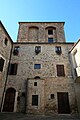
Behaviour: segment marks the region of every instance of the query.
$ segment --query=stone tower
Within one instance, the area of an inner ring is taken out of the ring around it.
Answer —
[[[66,43],[65,39],[64,30],[64,22],[19,22],[19,26],[17,42],[13,43],[12,55],[11,58],[9,70],[8,75],[6,90],[5,97],[3,104],[3,111],[25,112],[27,113],[38,114],[54,114],[52,115],[59,114],[76,114],[77,112],[77,107],[75,93],[74,85],[74,81],[72,75],[71,66],[70,62],[69,51],[72,47],[74,43]],[[13,102],[12,106],[11,107],[10,102],[8,103],[6,94],[12,93],[11,94],[11,96],[15,96],[10,98]],[[6,108],[6,104],[8,105]]]

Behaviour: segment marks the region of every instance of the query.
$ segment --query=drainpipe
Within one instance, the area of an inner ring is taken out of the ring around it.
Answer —
[[[4,88],[3,92],[2,97],[0,108],[0,112],[2,112],[3,106],[4,97],[6,89],[7,79],[8,79],[8,75],[10,64],[12,52],[13,46],[13,41],[12,43],[12,47],[10,52],[10,56],[8,66],[6,76],[5,85],[4,83]]]
[[[27,102],[28,98],[28,79],[27,77],[26,84],[26,88],[25,95],[26,93],[25,98],[25,113],[27,113],[27,106],[28,100]]]

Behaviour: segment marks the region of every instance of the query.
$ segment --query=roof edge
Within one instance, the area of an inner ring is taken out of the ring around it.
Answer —
[[[24,22],[18,22],[19,24],[22,23],[61,23],[65,24],[64,20],[62,23],[62,21],[60,22],[56,21],[58,22],[43,22],[45,21],[41,22],[37,21],[39,22],[26,22],[22,21]]]
[[[7,35],[13,44],[13,41],[6,29],[0,19],[0,23],[2,27],[4,30],[4,31]]]
[[[73,46],[70,50],[69,52],[71,52],[78,43],[79,41],[80,43],[80,39],[78,39],[78,40]]]
[[[63,43],[59,42],[52,43],[44,42],[15,42],[12,44],[74,44],[74,42],[61,42]]]

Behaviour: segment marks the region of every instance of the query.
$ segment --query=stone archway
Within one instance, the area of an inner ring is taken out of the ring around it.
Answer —
[[[6,91],[4,103],[3,108],[3,112],[13,112],[14,110],[14,106],[15,96],[16,90],[13,88],[8,88]]]

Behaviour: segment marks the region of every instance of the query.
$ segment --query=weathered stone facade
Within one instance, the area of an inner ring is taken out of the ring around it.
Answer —
[[[74,83],[71,72],[71,68],[69,60],[69,56],[67,51],[71,48],[73,44],[66,44],[68,43],[62,44],[55,43],[53,44],[40,44],[41,48],[41,52],[37,55],[35,53],[35,46],[39,45],[37,44],[14,44],[14,46],[20,46],[20,51],[18,56],[16,56],[12,55],[11,62],[12,63],[18,63],[17,75],[15,76],[9,75],[8,78],[8,86],[6,87],[11,87],[11,86],[15,88],[17,92],[26,92],[27,96],[26,100],[27,104],[26,108],[26,112],[34,113],[38,112],[39,113],[49,112],[54,114],[58,113],[57,96],[57,92],[68,92],[69,96],[70,106],[72,107],[76,106],[75,104],[75,100],[76,100],[75,96]],[[64,64],[65,72],[65,77],[58,77],[57,74],[56,64]],[[32,95],[39,95],[39,103],[38,107],[36,107],[32,106],[32,98],[31,100]],[[56,54],[55,50],[55,46],[59,46],[60,45],[62,49],[62,54],[60,55]],[[38,64],[39,62],[41,65],[41,69],[34,69],[34,64]],[[50,99],[50,95],[53,94],[55,95],[54,99]],[[35,79],[36,75],[40,77],[40,79]],[[72,109],[71,107],[71,112],[75,112],[73,107]],[[34,82],[37,82],[37,86],[34,86]],[[25,105],[23,105],[24,107],[25,109]],[[23,108],[22,105],[21,107]],[[74,97],[75,99],[73,99]]]
[[[6,30],[1,22],[0,23],[0,60],[2,58],[4,61],[3,69],[4,70],[0,71],[0,105],[1,105],[3,93],[4,89],[7,76],[7,74],[8,64],[10,60],[10,56],[12,45],[12,40]],[[5,40],[7,40],[7,43],[5,43]]]
[[[10,63],[12,64],[16,63],[18,65],[17,70],[17,74],[15,75],[10,74],[8,77],[7,81],[6,90],[10,88],[14,88],[16,92],[15,94],[14,107],[13,111],[16,112],[23,112],[35,114],[52,114],[54,115],[59,113],[60,114],[77,114],[78,112],[76,97],[74,83],[74,79],[73,79],[69,53],[69,51],[75,43],[66,43],[65,41],[64,28],[64,22],[22,22],[20,23],[19,24],[19,28],[17,42],[13,44],[11,59]],[[67,102],[66,104],[68,107],[66,112],[62,107],[59,108],[60,103],[60,101],[61,98],[63,102],[63,106],[65,105],[65,101]],[[19,54],[15,55],[14,56],[14,52],[15,48],[19,48]],[[40,51],[36,51],[40,53],[36,53],[35,49],[36,47],[40,47]],[[57,66],[64,68],[61,73]],[[59,51],[56,51],[56,47],[59,47]],[[60,111],[60,109],[63,109],[63,111]],[[37,69],[36,67],[37,64]]]
[[[48,39],[46,38],[50,37],[54,37],[55,41],[58,42],[65,42],[64,29],[64,22],[19,22],[19,26],[18,39],[17,41],[20,42],[41,42],[39,43],[44,42],[46,42],[47,44]],[[53,29],[53,33],[55,34],[52,35],[48,35],[48,29]]]

